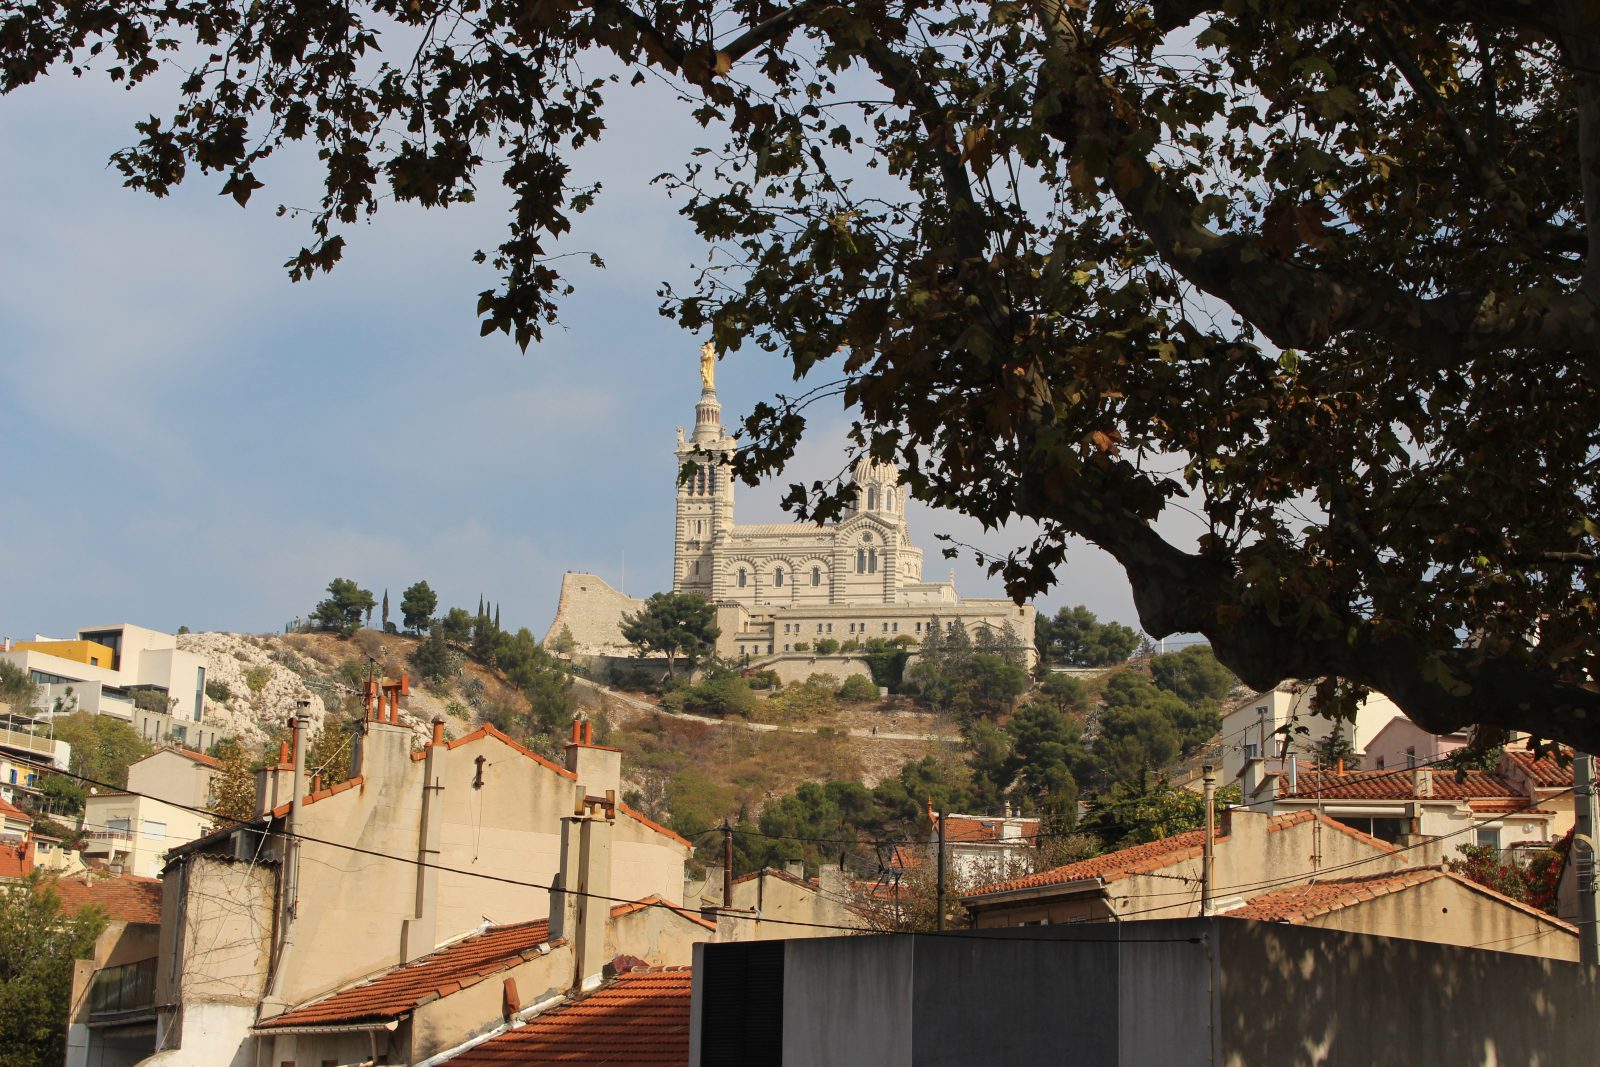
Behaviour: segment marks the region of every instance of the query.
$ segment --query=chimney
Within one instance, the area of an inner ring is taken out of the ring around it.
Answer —
[[[367,709],[366,716],[357,733],[352,768],[353,775],[359,775],[372,782],[403,778],[408,772],[414,735],[411,729],[399,722],[399,697],[409,694],[409,677],[403,674],[398,682],[369,681],[362,690]]]
[[[576,790],[575,814],[563,818],[559,870],[551,892],[549,937],[553,940],[564,938],[569,942],[574,960],[573,990],[587,990],[599,984],[608,956],[606,947],[611,901],[612,834],[616,815],[615,791],[602,796],[587,793],[581,783]]]
[[[266,814],[281,805],[289,802],[293,794],[294,768],[290,755],[289,745],[286,741],[280,745],[280,751],[276,763],[265,766],[256,772],[256,815]]]
[[[787,861],[785,867],[786,873],[798,879],[805,880],[805,868],[804,861]]]
[[[1418,765],[1412,769],[1413,784],[1413,796],[1420,798],[1430,798],[1434,796],[1433,781],[1433,772],[1431,767]]]
[[[1257,793],[1261,788],[1265,775],[1265,760],[1261,757],[1251,757],[1245,761],[1240,776],[1243,803],[1248,806],[1258,801]]]
[[[574,773],[580,786],[587,791],[588,796],[601,797],[609,793],[621,794],[621,750],[595,745],[593,741],[593,723],[580,716],[573,719],[571,739],[565,746],[565,767]]]

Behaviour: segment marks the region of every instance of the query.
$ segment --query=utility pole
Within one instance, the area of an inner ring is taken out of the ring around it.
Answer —
[[[720,828],[723,834],[724,842],[723,893],[723,907],[732,909],[733,904],[733,877],[732,873],[733,857],[733,830],[726,817]]]
[[[946,811],[941,808],[938,819],[937,836],[936,930],[941,931],[945,929],[946,857]]]
[[[1597,920],[1596,840],[1597,818],[1596,785],[1594,771],[1594,756],[1586,754],[1579,754],[1574,757],[1575,826],[1573,843],[1579,908],[1580,962],[1592,966],[1600,964],[1600,924]]]
[[[1205,813],[1205,828],[1202,864],[1202,883],[1201,916],[1213,915],[1214,848],[1215,842],[1215,778],[1213,766],[1206,763],[1203,767],[1203,797]]]

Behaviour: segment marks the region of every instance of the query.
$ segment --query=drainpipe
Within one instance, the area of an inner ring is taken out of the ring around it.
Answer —
[[[1214,853],[1215,839],[1215,777],[1212,765],[1206,763],[1203,767],[1203,791],[1205,814],[1205,829],[1203,855],[1201,916],[1210,916],[1213,912]]]
[[[1579,912],[1579,938],[1580,962],[1592,966],[1600,963],[1600,925],[1597,920],[1596,834],[1596,790],[1593,755],[1578,754],[1574,756],[1575,802],[1575,825],[1572,854],[1575,861]]]
[[[441,854],[441,812],[443,787],[439,782],[437,758],[444,741],[444,721],[438,717],[433,722],[432,739],[425,749],[421,816],[416,872],[413,916],[402,923],[401,963],[408,963],[432,951],[436,945],[439,872],[438,865]]]
[[[306,733],[310,725],[309,700],[301,699],[296,702],[296,710],[289,723],[292,733],[293,759],[293,782],[280,877],[279,934],[276,956],[272,965],[268,1001],[277,1001],[282,987],[283,962],[292,943],[292,930],[298,907],[298,876],[300,845],[298,837],[300,809],[304,798]]]

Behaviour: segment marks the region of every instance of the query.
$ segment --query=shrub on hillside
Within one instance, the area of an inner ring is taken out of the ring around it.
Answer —
[[[725,717],[731,715],[749,716],[756,709],[757,697],[744,679],[732,674],[720,674],[678,689],[663,700],[663,704],[673,709],[698,714]]]
[[[859,673],[848,676],[838,690],[837,695],[839,699],[848,702],[857,703],[875,701],[879,698],[878,686],[868,677]]]
[[[751,672],[745,676],[746,682],[752,690],[764,691],[780,689],[782,685],[781,678],[775,670],[767,669]]]
[[[224,683],[215,679],[209,679],[205,685],[205,695],[208,700],[219,703],[226,703],[232,698],[231,689]]]
[[[816,650],[819,655],[832,655],[838,652],[840,648],[840,642],[832,637],[820,639],[816,642]]]

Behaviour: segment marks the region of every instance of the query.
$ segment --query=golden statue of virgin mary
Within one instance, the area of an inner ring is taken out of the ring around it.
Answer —
[[[703,389],[708,390],[714,389],[714,372],[716,357],[716,350],[713,342],[708,341],[700,348],[700,373]]]

